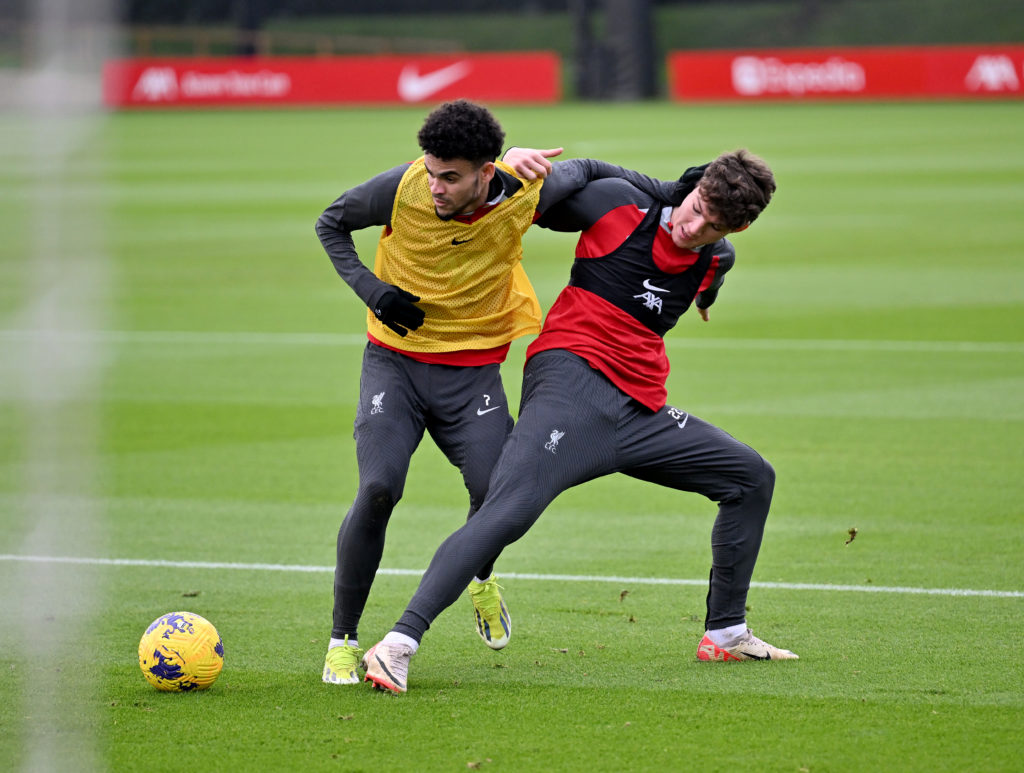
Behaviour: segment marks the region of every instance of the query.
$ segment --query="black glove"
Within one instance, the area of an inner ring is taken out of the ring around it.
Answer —
[[[425,317],[425,312],[413,304],[420,298],[392,284],[391,288],[379,300],[373,311],[374,315],[387,327],[402,337],[406,336],[409,330],[415,330],[421,326]]]
[[[678,180],[667,184],[670,191],[667,197],[669,202],[677,206],[682,203],[683,199],[696,187],[709,164],[705,164],[701,166],[688,168]]]

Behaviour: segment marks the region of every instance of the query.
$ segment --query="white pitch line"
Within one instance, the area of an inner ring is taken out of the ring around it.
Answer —
[[[106,330],[52,331],[0,329],[0,342],[59,343],[99,343],[117,345],[140,344],[230,345],[285,346],[336,346],[361,345],[367,342],[366,334],[297,333],[230,331],[128,331]]]
[[[100,343],[118,345],[145,344],[296,346],[362,346],[367,340],[364,334],[315,333],[307,332],[203,331],[128,331],[106,330],[55,331],[22,329],[0,329],[0,342],[59,343]],[[851,339],[804,339],[694,338],[668,337],[665,345],[675,348],[767,350],[774,351],[854,351],[940,353],[1024,354],[1024,343],[1009,341],[935,341]]]
[[[700,339],[686,338],[665,338],[666,345],[684,348],[816,351],[859,351],[882,352],[937,353],[1014,353],[1024,354],[1024,343],[1016,342],[895,340],[860,339],[786,339],[704,338]]]
[[[218,570],[271,571],[302,573],[334,573],[334,567],[327,566],[251,563],[181,561],[143,559],[128,559],[0,554],[0,561],[17,562],[72,564]],[[794,590],[802,590],[970,597],[1024,598],[1024,591],[1009,591],[974,589],[860,585],[842,585],[807,583],[751,582],[751,588]],[[562,582],[586,582],[643,585],[706,586],[707,579],[699,579],[522,573],[502,572],[502,578]],[[377,574],[393,576],[422,576],[424,569],[378,569]]]

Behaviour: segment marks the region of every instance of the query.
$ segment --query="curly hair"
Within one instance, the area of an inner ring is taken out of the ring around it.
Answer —
[[[737,230],[753,222],[769,203],[777,187],[772,171],[762,159],[743,148],[732,152],[724,153],[708,165],[699,183],[700,190],[707,204],[730,230]]]
[[[478,167],[489,161],[494,161],[502,151],[505,134],[499,123],[487,108],[464,99],[444,103],[429,114],[418,134],[418,141],[423,151],[437,158],[447,160],[464,159],[472,162]]]

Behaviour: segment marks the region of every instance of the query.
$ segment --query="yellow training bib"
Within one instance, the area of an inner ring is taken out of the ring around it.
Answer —
[[[437,217],[429,187],[428,175],[422,158],[413,163],[400,182],[392,211],[390,234],[386,228],[377,245],[374,271],[380,279],[420,297],[418,304],[426,314],[423,326],[404,337],[396,335],[368,311],[368,330],[373,337],[397,349],[422,352],[446,352],[467,349],[490,349],[540,330],[541,307],[522,265],[522,235],[533,221],[543,180],[522,180],[524,186],[471,224]],[[504,171],[515,174],[507,164],[495,162]]]

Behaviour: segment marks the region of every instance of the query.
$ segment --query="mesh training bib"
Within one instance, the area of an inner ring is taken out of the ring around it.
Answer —
[[[384,281],[421,297],[417,303],[427,315],[422,326],[405,337],[397,336],[368,311],[368,331],[373,337],[402,351],[439,352],[498,347],[518,337],[539,332],[541,316],[540,304],[521,264],[522,253],[521,238],[533,220],[543,180],[522,180],[522,187],[480,218],[470,223],[440,219],[435,211],[423,158],[413,163],[400,182],[392,212],[390,234],[386,228],[378,242],[374,272]],[[495,162],[503,170],[514,175],[510,166]]]

